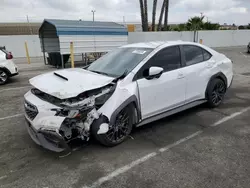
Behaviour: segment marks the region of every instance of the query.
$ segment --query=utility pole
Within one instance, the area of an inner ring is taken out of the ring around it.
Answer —
[[[29,26],[29,29],[32,36],[33,34],[32,29],[30,24],[28,15],[25,17],[27,18],[27,22]]]
[[[95,20],[95,12],[97,11],[93,10],[91,11],[93,14],[93,23]]]

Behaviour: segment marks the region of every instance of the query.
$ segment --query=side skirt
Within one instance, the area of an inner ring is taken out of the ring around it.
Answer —
[[[206,100],[200,100],[198,101],[192,102],[184,105],[180,107],[175,108],[173,109],[159,114],[145,119],[140,122],[136,125],[136,127],[140,127],[141,126],[158,120],[166,117],[177,113],[188,109],[193,107],[197,106],[206,102]]]

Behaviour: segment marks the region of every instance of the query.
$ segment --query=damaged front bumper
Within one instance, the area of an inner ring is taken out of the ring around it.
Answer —
[[[24,109],[25,107],[25,118],[27,122],[27,126],[28,132],[31,137],[35,143],[45,148],[55,152],[60,152],[68,150],[71,150],[70,144],[72,140],[88,141],[90,136],[90,128],[95,119],[99,119],[100,115],[98,111],[94,108],[92,100],[88,101],[86,106],[80,110],[70,110],[65,116],[65,111],[58,107],[39,98],[29,91],[25,96]]]
[[[48,130],[40,128],[39,130],[36,130],[32,125],[29,120],[25,117],[27,124],[27,126],[28,132],[33,141],[37,144],[49,150],[56,152],[61,152],[65,151],[70,150],[70,148],[68,144],[60,134],[55,130]]]

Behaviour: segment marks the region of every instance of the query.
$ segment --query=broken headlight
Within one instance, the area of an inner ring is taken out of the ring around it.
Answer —
[[[97,107],[102,105],[109,99],[112,94],[113,93],[109,93],[105,94],[99,97],[95,98],[95,104]]]
[[[113,87],[108,88],[108,92],[105,92],[105,88],[103,91],[104,94],[96,97],[95,100],[95,105],[98,109],[99,108],[111,97],[115,90],[116,86],[116,85],[111,86]]]
[[[78,116],[79,112],[79,110],[66,109],[62,108],[62,109],[60,108],[56,108],[58,109],[51,109],[52,111],[56,111],[55,117],[56,116],[58,116],[70,118],[74,118]]]
[[[79,109],[81,108],[77,109],[72,109],[68,108],[64,107],[66,108],[61,108],[51,109],[52,111],[56,111],[56,112],[55,116],[59,116],[68,118],[72,119],[73,118],[80,118],[78,119],[86,118],[88,112],[89,112],[94,108],[92,107],[86,107]]]

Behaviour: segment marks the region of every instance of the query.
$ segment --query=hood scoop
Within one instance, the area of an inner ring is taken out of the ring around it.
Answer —
[[[72,69],[65,69],[54,72],[46,73],[35,77],[31,79],[30,80],[30,84],[34,86],[36,88],[43,92],[51,95],[60,99],[65,99],[75,97],[81,93],[91,90],[103,87],[107,85],[112,82],[115,78],[104,75],[99,74],[86,70],[79,68],[74,68]]]

